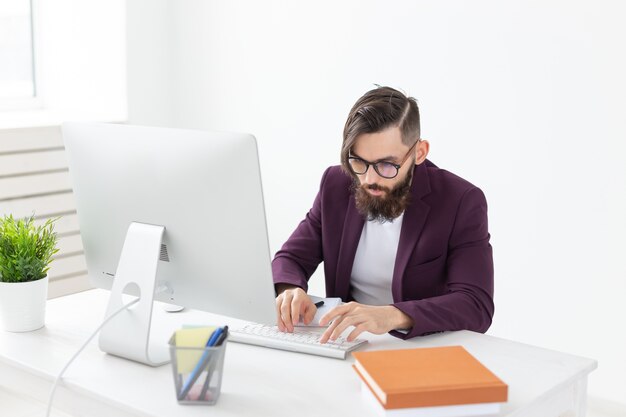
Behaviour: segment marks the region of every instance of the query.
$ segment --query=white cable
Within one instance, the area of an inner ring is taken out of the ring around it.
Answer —
[[[100,325],[89,337],[74,355],[67,363],[63,369],[59,373],[52,387],[49,398],[47,408],[46,417],[50,417],[50,414],[53,400],[56,389],[63,375],[70,365],[73,362],[105,324],[107,324],[110,320],[123,311],[127,309],[136,303],[141,299],[136,297],[136,299],[126,304],[119,309],[104,320]]]

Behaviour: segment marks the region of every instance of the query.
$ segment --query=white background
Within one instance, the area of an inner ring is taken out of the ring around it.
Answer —
[[[376,84],[394,86],[417,98],[421,108],[423,137],[431,141],[430,160],[480,186],[488,198],[496,275],[496,314],[489,334],[598,359],[600,367],[590,376],[590,395],[622,403],[626,392],[626,302],[626,244],[626,163],[626,76],[624,3],[617,1],[384,1],[299,2],[279,1],[135,0],[128,3],[128,106],[130,123],[249,132],[258,137],[272,252],[277,250],[310,208],[324,168],[339,161],[342,126],[353,102]],[[314,291],[323,292],[322,275],[315,275]]]

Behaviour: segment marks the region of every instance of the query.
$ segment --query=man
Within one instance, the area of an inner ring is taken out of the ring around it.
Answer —
[[[492,250],[489,240],[486,199],[480,189],[450,172],[440,169],[427,160],[429,143],[420,137],[419,111],[415,100],[390,87],[380,87],[368,92],[358,100],[351,110],[344,128],[341,165],[328,168],[322,178],[319,192],[310,211],[276,255],[272,262],[279,330],[291,332],[301,318],[309,324],[317,309],[306,293],[308,279],[323,260],[327,297],[339,297],[348,303],[334,308],[321,318],[321,325],[331,324],[320,339],[322,343],[335,339],[350,327],[349,340],[353,340],[364,331],[379,334],[387,332],[405,339],[440,331],[467,329],[483,333],[489,328],[494,311]]]

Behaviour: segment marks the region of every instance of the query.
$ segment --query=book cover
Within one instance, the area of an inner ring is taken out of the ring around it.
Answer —
[[[354,368],[385,409],[422,407],[466,404],[506,402],[508,397],[508,386],[461,346],[442,347],[358,352],[352,353],[355,360]]]

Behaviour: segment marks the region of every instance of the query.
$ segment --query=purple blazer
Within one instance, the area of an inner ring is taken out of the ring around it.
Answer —
[[[481,190],[463,179],[427,161],[414,167],[414,176],[411,188],[411,201],[404,214],[392,281],[393,305],[411,317],[415,326],[406,334],[393,330],[391,334],[405,339],[440,331],[448,331],[465,329],[484,333],[489,328],[494,311],[493,296],[493,265],[492,250],[489,240],[486,199]],[[324,266],[327,297],[339,297],[345,301],[351,301],[350,276],[365,218],[356,209],[354,197],[350,190],[352,179],[336,165],[327,169],[322,178],[319,192],[309,212],[277,254],[272,263],[274,283],[290,283],[307,290],[307,281],[323,260]]]

